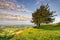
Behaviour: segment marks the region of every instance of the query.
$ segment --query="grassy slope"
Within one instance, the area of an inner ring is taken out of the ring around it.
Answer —
[[[12,27],[13,26],[9,27],[4,26],[5,27],[1,26],[3,27],[0,27],[0,40],[8,40],[14,37],[15,33],[23,29],[24,28],[18,27],[14,27],[16,26]]]
[[[11,40],[60,40],[60,25],[59,27],[52,25],[53,26],[50,25],[46,26],[48,25],[43,25],[45,26],[40,27],[40,29],[29,28],[24,30],[23,32],[13,37]]]
[[[11,33],[10,36],[5,36],[7,37],[3,36],[5,37],[2,36],[2,38],[0,34],[0,39],[4,40],[60,40],[60,26],[59,25],[55,26],[57,25],[44,25],[40,27],[40,29],[33,28],[29,28],[22,30],[22,31],[18,29],[17,31],[13,32],[14,34]],[[9,29],[8,28],[8,30],[9,30]],[[8,34],[9,34],[9,33],[8,32]],[[16,33],[17,33],[17,34],[16,35]],[[3,39],[3,38],[4,38],[5,39]]]

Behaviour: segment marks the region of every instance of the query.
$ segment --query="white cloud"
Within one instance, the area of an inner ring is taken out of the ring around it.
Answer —
[[[0,20],[5,21],[29,21],[31,18],[30,17],[19,14],[13,14],[5,12],[0,12]],[[3,17],[2,18],[2,16],[3,16]]]
[[[23,4],[19,4],[18,5],[17,0],[0,0],[0,8],[3,9],[13,10],[25,12],[32,12],[26,8]]]
[[[43,1],[45,0],[36,0],[36,5]]]
[[[36,5],[40,4],[41,2],[45,3],[43,2],[47,2],[48,4],[49,0],[36,0]]]

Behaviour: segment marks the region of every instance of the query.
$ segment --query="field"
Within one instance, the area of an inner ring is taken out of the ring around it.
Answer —
[[[8,27],[10,26],[0,26],[0,40],[60,40],[60,25],[52,24],[54,25],[41,25],[41,27],[39,29],[31,27],[23,27],[19,26],[19,27],[14,26]]]

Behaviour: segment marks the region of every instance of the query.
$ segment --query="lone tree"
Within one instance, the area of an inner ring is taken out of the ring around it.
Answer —
[[[54,17],[53,13],[56,13],[54,11],[50,11],[48,3],[47,5],[41,5],[39,9],[38,9],[33,13],[32,14],[32,23],[34,23],[38,26],[36,27],[40,27],[40,24],[43,23],[49,23],[53,22],[55,18],[52,17]]]

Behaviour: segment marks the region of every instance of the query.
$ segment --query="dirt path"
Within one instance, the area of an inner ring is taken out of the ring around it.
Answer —
[[[17,35],[23,32],[23,30],[19,31],[15,33]]]
[[[23,32],[25,31],[23,30],[27,30],[30,29],[29,30],[33,28],[28,28],[28,29],[21,30],[16,32],[15,34],[17,35]]]

